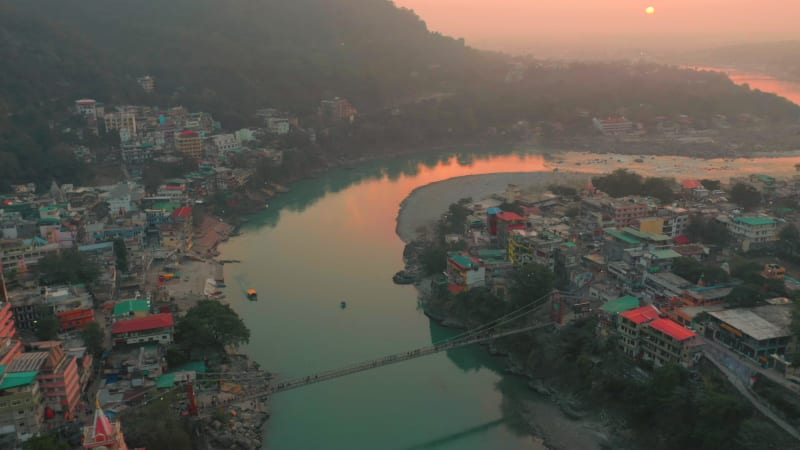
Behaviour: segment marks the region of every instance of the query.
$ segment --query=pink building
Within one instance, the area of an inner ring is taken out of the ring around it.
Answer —
[[[0,305],[0,365],[7,366],[14,358],[22,352],[22,344],[17,338],[17,334],[13,314],[11,308],[11,304],[3,301]]]
[[[78,405],[80,397],[80,384],[76,360],[73,356],[67,355],[63,349],[61,342],[57,341],[44,341],[31,344],[31,351],[19,355],[12,361],[7,370],[9,372],[25,372],[38,371],[37,377],[43,397],[43,403],[54,411],[63,413],[67,416],[71,416]]]

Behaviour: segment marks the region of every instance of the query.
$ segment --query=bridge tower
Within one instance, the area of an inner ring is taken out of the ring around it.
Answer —
[[[562,324],[563,318],[563,313],[564,305],[563,298],[557,290],[554,290],[550,295],[550,320],[558,324]]]

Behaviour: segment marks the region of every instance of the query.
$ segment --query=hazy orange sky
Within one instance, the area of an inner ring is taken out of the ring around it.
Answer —
[[[639,36],[659,38],[662,43],[667,35],[683,39],[708,38],[710,44],[723,41],[738,42],[757,40],[800,38],[800,0],[395,0],[395,4],[413,9],[428,25],[430,29],[457,37],[463,37],[473,45],[496,48],[509,44],[518,44],[532,38],[553,38],[574,40],[581,36]],[[644,11],[649,5],[657,9],[655,14],[648,16]]]

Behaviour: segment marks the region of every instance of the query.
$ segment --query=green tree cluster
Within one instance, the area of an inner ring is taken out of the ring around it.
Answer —
[[[690,239],[701,242],[708,245],[713,245],[721,247],[725,246],[731,241],[731,237],[726,225],[718,221],[713,217],[708,217],[700,215],[692,215],[689,219],[689,223],[686,230],[686,234]]]
[[[759,206],[762,201],[762,195],[756,188],[750,185],[739,182],[733,185],[730,192],[730,197],[732,201],[741,207],[747,210],[750,210]]]
[[[175,336],[176,342],[190,360],[201,355],[206,356],[210,354],[223,354],[226,347],[246,344],[250,337],[250,331],[242,320],[230,306],[213,300],[200,300],[197,305],[188,310],[186,315],[177,323]]]
[[[34,331],[38,340],[42,341],[57,340],[60,327],[60,322],[51,307],[47,305],[37,305],[36,308],[35,315],[37,319],[34,326]]]
[[[82,329],[80,334],[89,353],[97,360],[102,354],[104,350],[105,332],[98,322],[91,322]]]
[[[156,450],[190,450],[194,448],[187,424],[181,421],[173,411],[168,399],[160,399],[152,402],[146,406],[129,410],[120,417],[125,435],[126,442],[130,448],[144,448]]]
[[[609,174],[592,178],[592,182],[595,187],[601,191],[613,197],[621,197],[631,195],[642,195],[654,197],[663,202],[671,202],[674,198],[673,186],[675,185],[675,181],[671,178],[649,177],[645,178],[638,174],[624,169],[618,169]]]
[[[708,285],[717,285],[729,281],[729,276],[727,272],[720,267],[704,264],[692,258],[684,257],[674,259],[673,264],[672,272],[681,277],[694,283],[698,283],[701,279]]]
[[[55,253],[49,253],[42,258],[37,265],[39,278],[43,284],[62,284],[91,283],[97,280],[100,275],[100,269],[96,262],[85,254],[80,252],[75,249],[70,249]]]
[[[116,263],[116,267],[119,271],[123,272],[127,272],[129,270],[128,255],[127,249],[124,239],[118,238],[113,241],[113,250],[115,255]]]

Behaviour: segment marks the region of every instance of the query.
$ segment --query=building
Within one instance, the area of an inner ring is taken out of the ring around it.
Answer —
[[[642,284],[644,289],[644,296],[654,302],[661,304],[668,302],[672,299],[682,297],[688,289],[695,287],[693,283],[681,277],[670,272],[661,272],[659,273],[646,273]]]
[[[601,324],[612,325],[616,328],[619,321],[619,315],[623,313],[640,307],[640,300],[633,296],[625,296],[606,302],[600,309]]]
[[[447,263],[446,270],[448,282],[448,288],[454,293],[466,291],[472,288],[485,286],[486,280],[485,266],[482,261],[467,254],[458,252],[449,252],[447,259]]]
[[[526,228],[525,218],[517,213],[505,211],[501,211],[495,215],[497,226],[496,232],[498,244],[500,248],[507,248],[510,234],[515,230],[525,230]]]
[[[185,157],[198,160],[203,158],[203,145],[201,136],[198,132],[191,130],[184,130],[176,136],[175,143],[177,151]]]
[[[557,255],[560,247],[564,241],[561,237],[545,230],[540,232],[512,229],[508,237],[508,256],[511,262],[516,265],[521,265],[531,263],[540,264],[553,269],[555,265]]]
[[[617,328],[621,337],[620,344],[625,354],[634,358],[652,362],[654,366],[659,367],[670,363],[674,363],[689,367],[695,362],[699,354],[700,342],[694,332],[667,318],[661,317],[662,313],[655,306],[649,305],[620,313]]]
[[[777,221],[771,217],[757,216],[740,216],[731,218],[723,216],[719,216],[717,220],[725,223],[730,233],[741,243],[742,247],[745,251],[752,247],[762,246],[777,240]]]
[[[266,120],[267,129],[269,133],[277,135],[285,135],[289,133],[291,128],[291,124],[289,118],[275,117],[271,117]]]
[[[220,134],[211,137],[213,144],[218,155],[222,155],[226,152],[238,149],[242,146],[239,141],[234,134]]]
[[[85,117],[94,119],[96,118],[97,112],[96,108],[97,104],[96,100],[90,99],[81,99],[75,101],[75,107],[77,112]]]
[[[6,366],[22,352],[23,347],[21,342],[17,337],[17,331],[12,310],[11,304],[3,301],[0,305],[0,366]]]
[[[149,94],[153,92],[155,87],[155,82],[154,78],[147,74],[146,76],[138,78],[137,81],[144,91]]]
[[[347,121],[352,122],[355,118],[357,114],[357,111],[349,101],[342,98],[336,97],[330,100],[324,100],[321,102],[320,111],[324,118],[333,121]]]
[[[40,430],[44,413],[41,390],[37,379],[38,371],[9,373],[6,365],[0,365],[0,426],[13,426],[16,436],[15,441],[24,441],[36,435]]]
[[[711,319],[707,328],[715,340],[748,358],[755,361],[764,366],[771,366],[775,363],[773,356],[781,357],[786,354],[786,350],[792,339],[790,327],[793,304],[771,304],[750,308],[739,308],[708,312]]]
[[[62,413],[68,417],[73,414],[80,401],[80,384],[76,359],[66,353],[63,349],[61,342],[57,341],[45,341],[31,344],[30,351],[20,354],[8,367],[8,372],[37,372],[36,378],[41,388],[44,405],[56,412]]]
[[[104,120],[106,132],[117,131],[124,129],[132,136],[137,136],[137,128],[136,113],[131,111],[117,111],[115,112],[104,114]]]
[[[129,344],[141,344],[151,342],[162,344],[169,344],[173,342],[174,324],[173,315],[166,313],[145,317],[115,322],[112,328],[112,338],[114,345]]]
[[[95,449],[100,450],[128,450],[121,427],[120,421],[111,422],[104,413],[98,401],[96,407],[94,417],[91,425],[85,426],[83,430],[83,450]]]
[[[131,299],[121,301],[114,305],[113,314],[114,319],[119,320],[144,317],[150,314],[150,301],[146,299]]]
[[[611,117],[604,119],[593,118],[593,126],[605,135],[622,135],[631,133],[634,127],[632,122],[631,122],[624,117]]]

